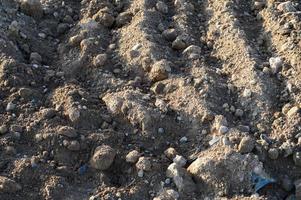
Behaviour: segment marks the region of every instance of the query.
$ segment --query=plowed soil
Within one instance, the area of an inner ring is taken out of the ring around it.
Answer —
[[[110,0],[0,0],[0,200],[149,200],[182,200],[241,199],[296,200],[301,199],[301,87],[301,4],[298,0],[288,1],[278,0]],[[257,190],[252,179],[254,173],[272,182]],[[129,162],[129,152],[138,151],[137,158]],[[102,151],[104,158],[96,154],[99,147],[107,147]],[[181,156],[186,160],[182,166],[177,160]],[[174,148],[175,152],[167,152],[167,148]],[[169,172],[174,161],[174,172]],[[103,159],[95,164],[94,159]]]

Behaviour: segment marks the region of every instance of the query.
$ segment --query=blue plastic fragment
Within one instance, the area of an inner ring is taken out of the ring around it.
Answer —
[[[80,175],[83,175],[85,172],[86,174],[86,172],[88,169],[88,165],[86,164],[82,165],[78,170]]]
[[[272,179],[262,177],[254,173],[252,175],[252,182],[254,183],[255,187],[255,192],[257,192],[269,184],[277,182],[275,180],[271,178]]]

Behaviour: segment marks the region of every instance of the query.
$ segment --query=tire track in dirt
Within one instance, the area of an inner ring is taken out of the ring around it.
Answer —
[[[249,33],[249,30],[240,23],[245,22],[243,18],[237,18],[235,11],[235,1],[226,0],[223,4],[213,1],[208,1],[208,8],[212,13],[212,17],[210,21],[209,32],[209,37],[214,43],[214,54],[224,62],[224,70],[230,75],[229,83],[234,86],[234,90],[238,95],[239,102],[246,114],[244,120],[257,129],[264,131],[268,129],[270,121],[268,116],[272,116],[273,112],[277,103],[276,97],[278,89],[273,78],[264,74],[257,69],[258,65],[263,65],[256,49],[252,44],[256,37],[253,37],[253,33]],[[260,25],[255,19],[249,18],[254,24],[247,23],[245,24],[251,25],[258,29]]]

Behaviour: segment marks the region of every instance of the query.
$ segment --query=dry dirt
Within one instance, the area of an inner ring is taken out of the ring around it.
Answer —
[[[0,0],[0,186],[0,200],[9,200],[210,200],[301,200],[301,2],[296,0],[83,0]],[[261,187],[254,177],[268,182]]]

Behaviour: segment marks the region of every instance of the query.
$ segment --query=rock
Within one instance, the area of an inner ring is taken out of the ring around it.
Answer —
[[[16,107],[16,105],[14,104],[15,103],[9,102],[6,107],[6,111],[11,112],[9,111],[13,111]]]
[[[73,36],[69,38],[69,44],[73,46],[78,46],[81,42],[81,41],[85,39],[85,36],[81,34],[79,34],[74,36]]]
[[[150,171],[151,169],[151,163],[149,159],[149,158],[144,157],[140,157],[138,160],[138,162],[136,164],[137,169],[145,171]]]
[[[235,114],[236,117],[242,117],[244,113],[244,111],[240,109],[236,109]]]
[[[269,60],[270,67],[273,74],[275,74],[279,72],[282,66],[283,62],[281,57],[271,57]]]
[[[74,138],[77,137],[77,133],[75,129],[73,127],[67,126],[63,126],[59,128],[58,133],[59,134],[70,138]]]
[[[138,176],[138,177],[142,178],[144,175],[144,171],[143,170],[139,170],[137,174]]]
[[[21,185],[20,185],[13,180],[3,176],[0,176],[0,192],[3,193],[14,193],[20,191],[22,189]]]
[[[246,137],[243,137],[240,143],[238,148],[239,152],[244,153],[249,153],[254,149],[255,145],[255,141],[252,137],[248,136],[244,136]]]
[[[175,163],[172,163],[168,168],[166,172],[167,177],[172,178],[179,191],[188,194],[192,193],[196,190],[196,186],[192,179],[192,178],[186,170],[186,169],[183,168],[179,166]]]
[[[183,167],[186,165],[187,161],[183,156],[177,155],[176,156],[173,160],[173,162],[177,164],[178,166]]]
[[[160,127],[158,129],[158,133],[160,134],[164,134],[165,132],[164,128]]]
[[[111,27],[113,24],[115,20],[114,16],[109,13],[106,12],[102,10],[98,11],[95,15],[94,14],[92,18],[97,22],[107,27]]]
[[[185,56],[189,58],[200,58],[201,56],[202,50],[199,46],[193,45],[188,46],[182,53]]]
[[[160,12],[164,14],[167,14],[168,12],[168,7],[164,2],[160,1],[156,3],[156,9]]]
[[[23,127],[19,125],[14,124],[10,126],[10,131],[13,132],[17,132],[22,133],[23,131]]]
[[[116,151],[109,146],[107,145],[101,145],[96,148],[92,157],[90,160],[90,165],[94,168],[100,170],[105,170],[109,168],[113,162],[115,158],[116,154]]]
[[[295,106],[290,109],[289,110],[287,113],[287,117],[290,118],[296,115],[299,111],[300,110],[298,106]]]
[[[173,42],[172,44],[172,48],[176,50],[181,50],[186,48],[187,46],[186,42],[185,41],[182,37],[178,36]]]
[[[33,63],[41,63],[42,62],[42,58],[40,54],[36,52],[32,52],[30,55],[30,61]]]
[[[301,167],[301,152],[295,152],[293,156],[293,159],[295,163],[295,165]]]
[[[177,151],[172,147],[170,147],[164,151],[165,156],[171,160],[172,160],[176,157],[177,153]]]
[[[169,77],[169,72],[171,72],[171,68],[169,63],[168,61],[164,59],[157,62],[153,65],[149,75],[151,80],[155,82],[163,80]]]
[[[256,10],[260,10],[264,8],[266,6],[266,2],[256,1],[254,3],[254,9]]]
[[[270,159],[275,160],[278,158],[279,154],[279,153],[278,149],[274,148],[270,148],[272,149],[269,149],[268,154]]]
[[[138,161],[140,154],[137,150],[134,150],[130,152],[126,155],[126,162],[132,163],[136,163]]]
[[[79,151],[80,149],[80,143],[76,140],[74,140],[70,142],[67,147],[70,151]]]
[[[63,34],[69,30],[70,29],[70,25],[66,23],[60,23],[57,28],[57,34],[59,35]]]
[[[217,194],[222,191],[222,195],[226,195],[234,191],[242,191],[246,192],[248,191],[252,193],[253,187],[252,173],[258,174],[261,176],[266,177],[266,175],[263,168],[263,164],[259,162],[258,158],[253,154],[241,154],[234,151],[231,147],[222,145],[223,144],[217,144],[206,150],[201,152],[196,160],[191,163],[187,170],[191,174],[193,175],[194,179],[197,183],[202,185],[201,189],[204,195],[207,195],[213,193]]]
[[[43,15],[43,10],[42,5],[40,1],[41,0],[21,0],[21,6],[20,4],[21,11],[28,15],[33,17],[37,19],[41,18]]]
[[[293,3],[291,1],[288,1],[280,3],[277,7],[278,10],[285,13],[288,12],[295,12],[296,10],[296,8],[295,8]]]
[[[152,200],[175,200],[179,199],[179,193],[172,189],[163,189],[165,190],[161,191],[159,195]]]
[[[16,154],[17,153],[16,149],[12,146],[8,146],[4,148],[6,149],[4,151],[6,155],[11,155],[11,156]]]
[[[249,89],[244,89],[242,96],[246,98],[250,98],[252,95],[252,91]]]
[[[1,125],[0,128],[0,134],[4,134],[7,133],[8,129],[6,125]]]
[[[226,128],[225,127],[229,126],[228,125],[228,123],[226,119],[223,115],[216,115],[214,119],[214,121],[212,127],[212,132],[216,132],[220,133],[220,131],[222,132],[226,131]],[[222,126],[223,128],[221,128]]]
[[[99,54],[95,57],[94,57],[93,61],[93,65],[96,67],[100,67],[104,66],[105,62],[106,64],[107,58],[107,54]]]
[[[20,88],[18,92],[19,96],[26,100],[28,100],[33,99],[36,95],[37,97],[37,92],[35,90],[28,88],[23,87],[25,88]]]
[[[71,109],[68,109],[67,113],[69,117],[69,118],[72,122],[76,122],[79,121],[80,117],[80,111],[78,109],[74,108],[69,108]]]
[[[116,21],[116,25],[117,27],[121,27],[130,22],[132,18],[133,14],[132,16],[132,13],[128,12],[124,12],[122,13],[121,13],[117,16]]]
[[[174,41],[176,39],[177,35],[177,31],[174,29],[165,29],[167,30],[163,31],[162,36],[168,41]]]
[[[189,139],[185,136],[181,138],[180,138],[179,142],[182,143],[186,143],[188,140]]]
[[[229,128],[225,126],[220,126],[219,131],[218,129],[218,133],[222,135],[228,132],[229,130]]]

